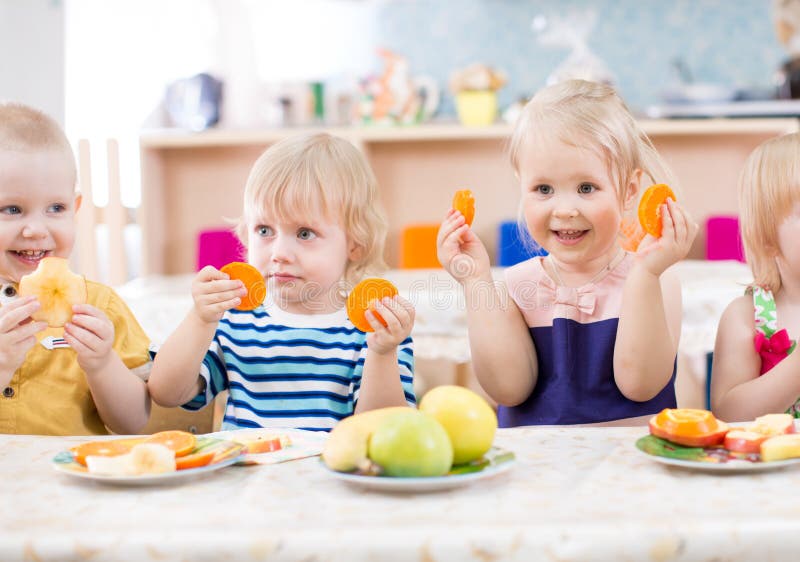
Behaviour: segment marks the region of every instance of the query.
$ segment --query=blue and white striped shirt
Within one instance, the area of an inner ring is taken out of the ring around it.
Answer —
[[[221,391],[229,390],[222,430],[257,427],[288,427],[312,430],[329,430],[341,419],[353,414],[358,397],[367,349],[366,334],[356,329],[347,317],[344,309],[331,314],[317,315],[301,315],[288,313],[266,303],[253,311],[229,310],[221,319],[211,345],[202,363],[200,375],[205,381],[206,390],[182,407],[195,411],[205,406]],[[413,345],[410,336],[398,348],[398,371],[407,403],[415,405],[413,386]]]

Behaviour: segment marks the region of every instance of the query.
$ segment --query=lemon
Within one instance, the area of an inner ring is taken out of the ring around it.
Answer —
[[[448,433],[453,447],[454,455],[453,464],[466,463],[481,457],[488,451],[492,444],[498,423],[494,410],[481,396],[466,388],[458,386],[447,385],[434,388],[424,395],[419,405],[420,411],[435,417]]]

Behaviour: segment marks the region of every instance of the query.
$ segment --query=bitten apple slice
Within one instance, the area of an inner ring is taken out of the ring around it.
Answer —
[[[784,434],[771,437],[765,440],[761,445],[760,449],[762,461],[767,462],[800,457],[800,434],[795,433],[793,434]]]
[[[794,433],[794,419],[790,414],[783,413],[779,414],[769,414],[762,416],[756,418],[752,424],[747,427],[748,431],[762,434],[766,436],[772,436],[784,434]]]
[[[46,322],[50,327],[62,327],[72,318],[72,307],[76,304],[85,303],[87,299],[87,289],[84,277],[70,272],[67,259],[56,257],[45,257],[39,263],[35,271],[21,278],[18,291],[20,296],[36,295],[41,306],[39,310],[32,315],[33,320]]]
[[[761,445],[769,436],[752,431],[734,429],[728,432],[725,436],[723,444],[724,448],[730,451],[735,452],[748,454],[755,453],[759,453]]]

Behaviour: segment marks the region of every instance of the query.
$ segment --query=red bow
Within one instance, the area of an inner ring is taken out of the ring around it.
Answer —
[[[754,341],[756,351],[758,352],[762,359],[761,374],[765,373],[771,369],[787,356],[793,344],[788,335],[786,329],[782,329],[774,333],[771,337],[766,337],[762,332],[757,331]]]

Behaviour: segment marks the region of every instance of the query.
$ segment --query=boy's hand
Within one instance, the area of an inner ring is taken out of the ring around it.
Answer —
[[[35,334],[47,328],[47,324],[43,322],[33,322],[30,317],[41,306],[36,298],[32,296],[18,298],[0,307],[0,386],[6,386],[23,362],[28,351],[37,343]]]
[[[73,314],[71,319],[64,327],[64,340],[76,351],[78,364],[85,372],[94,374],[103,369],[113,356],[113,346],[115,335],[115,328],[104,312],[91,305],[85,304],[73,305]]]
[[[662,234],[660,238],[655,238],[651,235],[647,234],[638,247],[636,255],[638,263],[654,276],[659,276],[669,267],[687,256],[698,230],[698,226],[691,218],[683,207],[672,199],[667,199],[665,204],[662,208]]]
[[[368,348],[375,353],[384,354],[395,351],[397,347],[409,336],[414,323],[415,310],[413,304],[396,294],[393,298],[386,297],[374,303],[375,310],[383,318],[387,325],[385,326],[378,320],[372,310],[368,309],[365,314],[367,320],[374,330],[367,337]]]
[[[206,266],[198,272],[192,283],[192,295],[194,302],[194,312],[204,322],[209,324],[218,322],[226,311],[237,306],[241,303],[241,298],[247,294],[247,290],[242,282],[238,280],[230,280],[228,275],[211,266]]]
[[[447,214],[439,229],[437,237],[437,256],[440,263],[454,279],[463,284],[471,280],[476,280],[487,274],[491,268],[488,254],[483,244],[467,223],[463,215],[458,211],[451,209]]]

